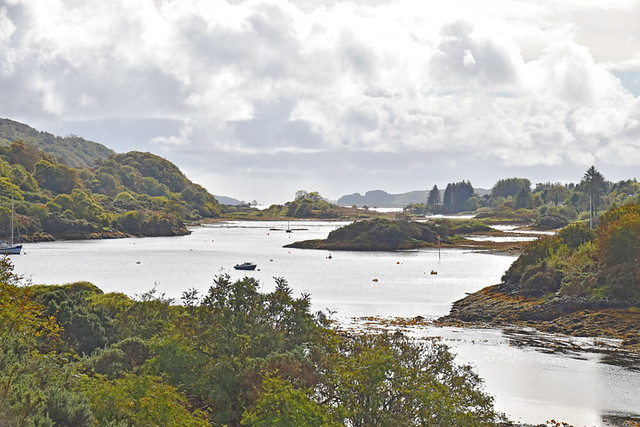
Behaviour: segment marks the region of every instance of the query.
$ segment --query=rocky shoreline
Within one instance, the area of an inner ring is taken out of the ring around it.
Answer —
[[[134,237],[164,237],[188,235],[192,232],[185,227],[178,229],[173,229],[169,231],[162,232],[140,233],[135,234],[118,231],[111,231],[84,233],[63,233],[54,235],[47,233],[41,232],[28,235],[21,235],[16,241],[16,243],[29,243],[46,242],[60,240],[86,240],[109,239],[118,239]]]
[[[445,326],[486,326],[507,327],[511,326],[532,328],[543,332],[580,337],[597,337],[618,339],[622,350],[640,354],[640,307],[629,306],[617,302],[576,300],[558,298],[546,301],[535,298],[522,296],[505,291],[504,285],[495,285],[484,288],[454,303],[449,314],[439,319],[436,323]]]
[[[495,253],[512,254],[520,254],[527,241],[510,241],[506,242],[496,241],[479,241],[463,238],[452,239],[450,242],[435,243],[420,241],[410,241],[391,244],[382,242],[360,242],[338,241],[331,241],[319,239],[294,242],[285,246],[286,248],[309,249],[339,251],[390,251],[413,250],[423,248],[435,248],[439,247],[443,248],[466,249]]]

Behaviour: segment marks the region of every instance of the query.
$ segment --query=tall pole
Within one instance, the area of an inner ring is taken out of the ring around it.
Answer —
[[[593,229],[593,209],[592,194],[590,194],[590,219],[589,226],[590,224],[590,229]]]

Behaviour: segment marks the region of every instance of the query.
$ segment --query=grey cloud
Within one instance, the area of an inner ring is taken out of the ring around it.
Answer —
[[[287,198],[304,183],[308,190],[325,188],[329,196],[376,188],[398,191],[430,187],[434,181],[500,179],[519,169],[518,176],[545,171],[560,179],[563,166],[581,175],[584,161],[601,161],[598,168],[633,161],[640,130],[640,82],[636,57],[625,56],[626,63],[602,63],[589,44],[581,44],[566,30],[575,23],[554,16],[542,5],[540,15],[518,17],[526,31],[495,9],[458,21],[448,4],[370,1],[324,1],[284,3],[271,0],[237,2],[226,23],[209,7],[208,0],[145,3],[150,18],[141,14],[117,15],[127,8],[126,0],[114,0],[97,16],[87,4],[79,1],[71,12],[62,7],[60,16],[38,17],[37,3],[25,1],[0,6],[16,30],[8,36],[0,30],[0,52],[7,61],[0,67],[0,114],[58,134],[74,133],[104,143],[120,151],[132,149],[153,151],[176,163],[195,179],[202,177],[213,192],[263,200],[259,195],[233,194],[223,188],[243,190],[252,185],[286,191]],[[597,11],[587,8],[590,19],[579,18],[588,30]],[[71,40],[55,32],[72,27]],[[521,51],[531,51],[531,39],[536,54],[523,59]],[[611,24],[596,25],[603,38]],[[502,24],[494,33],[488,18]],[[86,28],[77,23],[91,17]],[[622,41],[623,30],[611,40]],[[628,41],[627,51],[639,43]]]
[[[266,5],[256,9],[249,15],[245,17],[246,29],[242,30],[221,25],[210,25],[203,18],[193,14],[180,23],[179,36],[189,51],[189,58],[194,64],[198,73],[214,73],[222,67],[232,67],[240,73],[247,74],[257,78],[281,78],[296,73],[294,65],[300,62],[299,51],[301,46],[292,31],[291,17],[287,16],[279,7]]]
[[[295,147],[302,149],[319,148],[322,142],[320,136],[316,134],[308,123],[300,120],[292,120],[290,116],[294,100],[279,99],[266,101],[258,105],[253,119],[234,123],[231,125],[235,138],[239,145],[255,148],[265,151]]]
[[[495,87],[508,86],[518,82],[518,75],[514,61],[507,50],[498,41],[487,38],[474,38],[473,33],[474,28],[473,24],[467,21],[458,21],[444,27],[441,32],[440,41],[429,65],[430,75],[445,88],[465,88],[482,89],[487,85],[490,89]]]
[[[377,64],[376,57],[372,50],[373,46],[367,44],[358,39],[356,35],[349,31],[344,31],[340,36],[338,48],[340,52],[340,58],[349,69],[354,71],[358,74],[366,76],[375,71]]]

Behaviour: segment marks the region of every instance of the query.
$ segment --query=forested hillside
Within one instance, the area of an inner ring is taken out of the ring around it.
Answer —
[[[19,140],[23,141],[26,145],[52,155],[58,162],[71,167],[93,167],[96,160],[105,159],[116,153],[115,152],[101,144],[76,136],[59,137],[49,133],[36,130],[27,125],[8,119],[0,119],[0,146],[8,147],[12,142]]]
[[[624,303],[638,305],[640,301],[640,204],[627,204],[607,211],[600,217],[599,226],[594,232],[584,225],[574,224],[559,231],[557,235],[531,243],[517,261],[516,260],[503,277],[504,283],[510,291],[529,296],[563,297],[605,301],[612,304]]]
[[[19,240],[27,241],[60,238],[116,237],[128,234],[153,236],[160,235],[173,235],[189,233],[182,221],[219,217],[219,206],[215,198],[202,187],[188,180],[175,165],[160,157],[149,153],[132,152],[124,154],[115,154],[104,160],[98,159],[93,168],[73,168],[58,162],[54,156],[18,140],[5,147],[0,147],[0,237],[5,238],[10,234],[11,213],[10,208],[12,197],[15,204],[15,229]]]

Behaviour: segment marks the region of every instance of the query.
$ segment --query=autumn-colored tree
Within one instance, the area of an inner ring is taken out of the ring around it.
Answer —
[[[624,263],[640,263],[640,204],[635,204],[631,205],[624,205],[609,211],[602,216],[600,222],[597,232],[597,241],[600,259],[608,266]]]
[[[65,193],[71,193],[73,189],[80,185],[80,181],[77,172],[73,169],[61,164],[52,163],[46,160],[42,160],[34,165],[34,176],[40,187],[50,190],[56,194]]]

